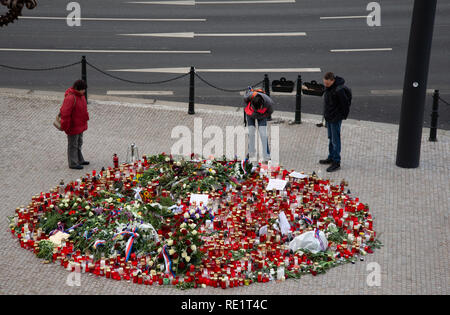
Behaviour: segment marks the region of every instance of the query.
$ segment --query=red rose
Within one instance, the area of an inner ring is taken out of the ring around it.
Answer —
[[[184,228],[181,232],[185,237],[188,233],[189,232],[185,229]]]
[[[178,257],[178,252],[177,254],[176,252],[172,255],[173,259],[177,259]]]
[[[186,268],[185,267],[185,263],[184,262],[180,262],[179,264],[179,268],[182,269]]]
[[[192,245],[191,244],[191,242],[188,238],[186,241],[185,239],[185,244],[188,246]]]
[[[191,254],[193,252],[191,248],[189,246],[186,251],[187,251],[188,254]]]

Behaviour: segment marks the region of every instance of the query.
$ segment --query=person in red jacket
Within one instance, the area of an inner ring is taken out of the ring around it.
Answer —
[[[66,91],[63,103],[60,110],[61,120],[61,129],[67,134],[68,140],[68,156],[69,168],[74,169],[83,169],[83,165],[87,165],[90,163],[84,160],[81,150],[83,142],[83,132],[88,129],[88,125],[89,115],[87,107],[87,102],[85,97],[85,93],[87,86],[86,82],[82,80],[77,80],[73,85],[73,86]]]

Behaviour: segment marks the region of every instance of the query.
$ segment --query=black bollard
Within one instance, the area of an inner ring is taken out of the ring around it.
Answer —
[[[87,66],[86,56],[82,56],[82,60],[81,63],[82,67],[81,76],[82,80],[87,84],[87,69],[86,64]],[[88,102],[88,93],[86,88],[85,95],[86,102]]]
[[[302,80],[301,75],[298,75],[297,82],[296,101],[295,115],[295,119],[294,123],[297,124],[301,124],[301,104],[302,100],[301,96],[302,90],[301,91],[302,85]]]
[[[195,114],[194,106],[195,106],[194,102],[195,98],[195,68],[192,66],[191,65],[190,72],[190,76],[189,95],[189,101],[188,114],[192,115]]]
[[[437,132],[438,118],[439,94],[439,90],[435,90],[433,96],[433,101],[431,117],[431,121],[430,134],[429,141],[434,142],[438,141],[437,140]]]

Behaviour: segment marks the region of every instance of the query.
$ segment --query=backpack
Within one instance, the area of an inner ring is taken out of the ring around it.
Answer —
[[[347,119],[349,113],[352,100],[352,92],[350,88],[344,85],[343,85],[336,87],[336,92],[337,92],[342,89],[343,89],[347,99],[348,100],[346,104],[341,104],[343,113],[344,119]]]
[[[252,93],[251,100],[250,100],[247,105],[244,109],[244,120],[245,118],[245,114],[252,116],[254,112],[255,112],[254,108],[251,105],[251,101],[258,93],[266,93],[261,89],[254,90],[252,89],[250,90]],[[255,111],[258,113],[262,114],[267,111],[267,108],[262,108]]]

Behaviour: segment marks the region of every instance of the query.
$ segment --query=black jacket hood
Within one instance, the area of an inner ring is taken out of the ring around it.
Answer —
[[[334,84],[330,87],[328,88],[331,89],[338,86],[345,84],[345,80],[341,77],[337,76],[336,75]]]

